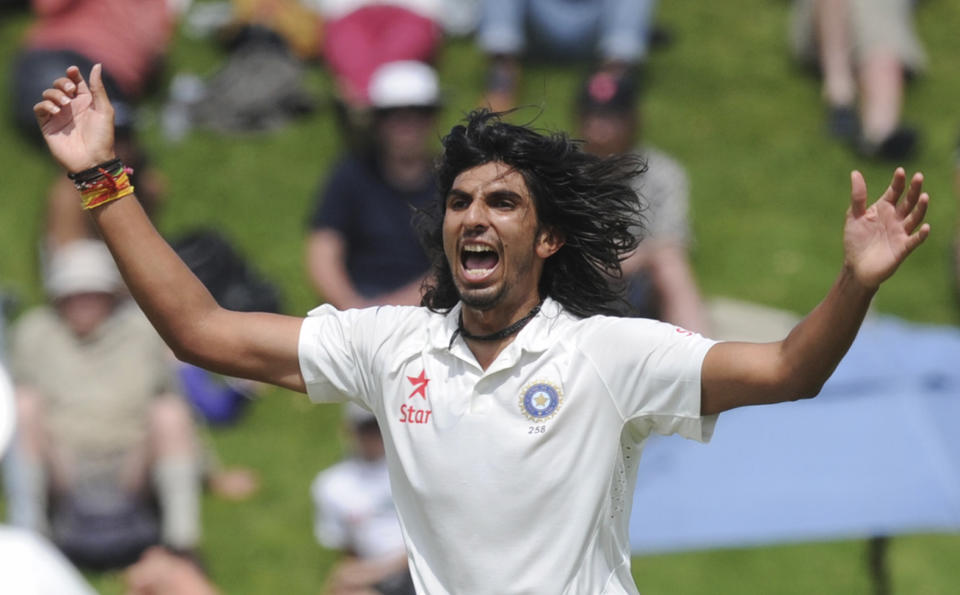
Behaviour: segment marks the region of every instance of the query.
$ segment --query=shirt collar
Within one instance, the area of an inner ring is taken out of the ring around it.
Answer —
[[[520,330],[515,339],[507,349],[514,348],[533,353],[546,351],[551,344],[550,333],[555,323],[565,312],[562,306],[552,298],[548,297],[544,299],[539,313],[525,326]],[[451,310],[433,325],[430,331],[430,343],[432,348],[436,350],[449,350],[454,353],[468,352],[472,356],[463,338],[458,335],[451,346],[451,339],[457,330],[462,305],[459,301]]]

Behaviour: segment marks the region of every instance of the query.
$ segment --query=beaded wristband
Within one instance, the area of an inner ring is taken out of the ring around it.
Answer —
[[[88,169],[68,176],[81,193],[81,201],[83,209],[89,210],[134,193],[134,188],[129,179],[128,175],[133,173],[132,169],[124,166],[118,158]]]

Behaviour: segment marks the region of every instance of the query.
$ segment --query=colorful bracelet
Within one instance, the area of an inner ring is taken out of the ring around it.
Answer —
[[[76,184],[93,181],[101,177],[104,170],[108,171],[114,171],[119,168],[122,168],[122,162],[118,157],[114,159],[104,162],[82,171],[75,173],[68,173],[67,176]]]
[[[97,166],[68,176],[81,193],[81,201],[83,209],[88,210],[98,207],[133,193],[134,188],[130,181],[128,176],[133,173],[132,169],[123,165],[120,159],[114,159]]]

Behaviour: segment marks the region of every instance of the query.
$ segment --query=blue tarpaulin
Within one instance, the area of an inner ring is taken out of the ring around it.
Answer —
[[[635,554],[939,531],[960,531],[960,341],[960,328],[912,324],[891,317],[870,319],[817,399],[747,408],[721,413],[712,442],[706,445],[674,437],[651,437],[641,459],[630,527],[631,544]]]

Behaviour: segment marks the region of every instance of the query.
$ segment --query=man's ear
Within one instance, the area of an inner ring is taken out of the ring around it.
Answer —
[[[550,226],[544,226],[539,230],[536,246],[536,252],[538,256],[545,260],[559,250],[565,244],[565,239],[559,231]]]

